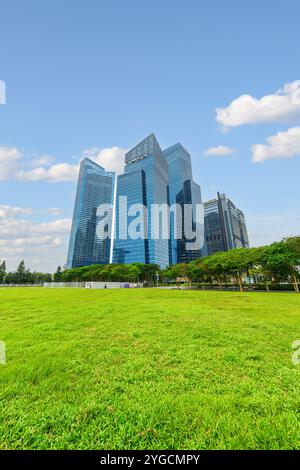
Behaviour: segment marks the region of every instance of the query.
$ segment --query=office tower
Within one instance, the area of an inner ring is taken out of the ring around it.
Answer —
[[[179,213],[171,211],[170,226],[170,264],[184,263],[200,257],[202,252],[199,249],[195,250],[186,250],[186,239],[183,235],[176,240],[176,232],[181,233],[184,226],[184,206],[188,204],[193,204],[193,230],[195,230],[195,210],[196,204],[201,204],[201,193],[200,186],[193,181],[191,161],[190,155],[179,142],[163,151],[163,153],[168,165],[169,187],[169,200],[170,206],[177,203],[181,209]]]
[[[243,212],[240,210],[223,194],[218,193],[216,199],[210,200],[204,203],[205,238],[205,254],[208,255],[221,251],[227,251],[233,248],[249,247],[249,243],[245,219]]]
[[[81,161],[75,202],[68,254],[67,265],[68,268],[85,266],[95,264],[105,264],[109,263],[110,256],[111,236],[111,224],[107,224],[107,230],[108,238],[104,239],[100,239],[97,235],[97,224],[102,218],[97,215],[97,209],[102,204],[113,204],[115,177],[114,172],[107,172],[104,168],[87,158]]]
[[[118,178],[116,201],[116,217],[113,262],[126,264],[136,262],[157,264],[161,267],[166,267],[169,263],[169,240],[163,237],[160,233],[158,238],[153,238],[151,230],[154,223],[152,219],[153,214],[152,209],[153,204],[168,204],[168,167],[162,151],[154,135],[153,133],[137,145],[125,155],[125,173]],[[143,224],[142,230],[145,235],[135,239],[133,239],[128,235],[128,229],[135,216],[126,214],[126,209],[123,205],[122,198],[127,198],[127,208],[129,209],[134,204],[143,204],[147,212],[142,214]]]

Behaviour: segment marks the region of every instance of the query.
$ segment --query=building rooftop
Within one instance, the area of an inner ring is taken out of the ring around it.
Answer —
[[[147,156],[161,154],[162,151],[156,138],[154,134],[152,133],[147,137],[125,154],[125,163],[126,165],[135,161],[143,159],[147,157]]]

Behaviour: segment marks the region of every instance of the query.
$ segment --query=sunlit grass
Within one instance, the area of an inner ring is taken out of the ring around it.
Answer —
[[[291,343],[300,337],[300,294],[237,293],[143,289],[104,290],[12,288],[0,290],[0,339],[6,342],[8,364],[0,366],[0,448],[5,449],[278,449],[299,449],[300,368],[291,362]]]

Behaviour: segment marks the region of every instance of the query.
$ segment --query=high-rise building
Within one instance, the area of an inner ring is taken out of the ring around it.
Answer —
[[[107,239],[100,239],[97,235],[97,225],[102,217],[97,215],[97,209],[102,204],[108,204],[113,205],[115,178],[114,172],[107,172],[104,168],[87,158],[81,160],[72,224],[69,246],[67,264],[68,268],[85,266],[95,264],[107,264],[110,260],[111,236],[111,223],[107,227]]]
[[[249,247],[247,231],[244,214],[223,194],[218,193],[217,198],[204,203],[204,242],[204,247],[199,239],[203,234],[200,225],[198,208],[203,209],[200,186],[193,181],[191,158],[180,142],[162,151],[154,135],[150,135],[125,154],[125,173],[118,176],[116,194],[115,193],[115,173],[107,171],[99,165],[87,158],[81,162],[77,188],[67,263],[68,268],[97,264],[107,264],[111,261],[120,264],[130,264],[136,262],[147,264],[156,264],[163,268],[171,264],[186,263],[203,256],[240,247]],[[116,201],[114,215],[110,214],[111,218],[105,219],[100,209],[107,203],[112,210],[115,196]],[[99,226],[104,227],[105,237],[99,236]],[[114,234],[111,233],[114,224]]]
[[[125,155],[125,173],[118,177],[116,201],[116,217],[113,262],[126,264],[134,262],[151,263],[164,267],[168,266],[169,262],[169,240],[164,238],[161,233],[154,239],[152,235],[152,227],[154,223],[152,220],[153,213],[152,209],[154,205],[168,204],[168,166],[161,149],[154,135],[155,134],[151,134],[137,145]],[[141,229],[144,235],[133,240],[128,233],[128,228],[137,215],[135,214],[131,215],[126,213],[127,211],[123,203],[126,198],[128,208],[135,204],[143,204],[146,209],[146,213],[142,214],[143,226]]]
[[[249,243],[246,224],[244,215],[242,211],[238,209],[226,195],[218,193],[216,199],[209,200],[204,203],[205,240],[205,244],[204,255],[210,255],[222,251],[227,251],[233,248],[245,248],[249,247]]]
[[[176,232],[181,233],[184,226],[184,209],[185,205],[192,205],[193,209],[193,231],[196,227],[195,222],[195,205],[201,203],[201,193],[200,186],[193,181],[191,161],[190,155],[180,143],[178,143],[166,149],[163,153],[168,164],[169,188],[169,200],[170,206],[177,204],[179,207],[178,211],[171,211],[170,226],[170,264],[184,263],[201,257],[201,249],[193,250],[186,249],[186,238],[183,234],[177,238]]]

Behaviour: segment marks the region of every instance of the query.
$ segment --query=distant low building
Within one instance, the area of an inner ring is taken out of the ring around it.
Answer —
[[[217,198],[204,202],[204,209],[205,242],[204,253],[206,255],[210,255],[222,251],[227,251],[233,248],[245,248],[249,247],[249,242],[245,218],[243,212],[234,205],[231,200],[227,198],[225,194],[221,194],[217,193]]]

